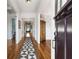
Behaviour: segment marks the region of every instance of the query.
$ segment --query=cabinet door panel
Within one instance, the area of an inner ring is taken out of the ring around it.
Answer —
[[[57,28],[56,26],[57,33],[56,40],[56,59],[64,59],[64,47],[65,35],[65,27],[64,20],[61,20],[57,22],[56,24]]]
[[[65,31],[67,31],[66,36],[66,58],[68,59],[72,59],[72,17],[70,17],[72,16],[68,17],[66,22],[67,26],[67,30]]]

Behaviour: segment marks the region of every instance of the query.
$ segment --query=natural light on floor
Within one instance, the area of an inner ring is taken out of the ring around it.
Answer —
[[[30,34],[28,33],[27,32],[26,37],[30,37]]]

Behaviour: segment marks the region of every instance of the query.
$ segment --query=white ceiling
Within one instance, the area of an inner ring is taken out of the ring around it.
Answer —
[[[39,7],[38,11],[42,14],[42,13],[45,14],[51,14],[53,10],[53,1],[55,0],[42,0]],[[55,3],[55,2],[54,1],[54,3]]]
[[[18,8],[20,12],[36,12],[40,3],[40,0],[31,0],[31,2],[29,3],[26,2],[26,0],[13,0],[16,4],[16,5]]]
[[[13,10],[17,13],[19,13],[20,15],[20,19],[21,18],[25,21],[32,21],[33,22],[35,17],[36,17],[37,14],[34,12],[37,12],[41,14],[41,15],[45,17],[50,16],[53,14],[54,6],[54,2],[53,1],[55,0],[31,0],[31,1],[28,5],[26,1],[27,0],[7,0],[8,4],[7,2],[8,6],[8,9],[10,9],[9,12],[12,12]],[[20,13],[21,13],[22,14],[20,14]]]
[[[31,0],[31,2],[29,4],[25,1],[27,0],[9,0],[13,6],[14,6],[15,10],[18,10],[20,12],[33,12],[42,11],[43,12],[47,10],[51,7],[51,1],[53,0]],[[16,7],[17,8],[15,8],[15,7]]]
[[[8,4],[7,2],[7,12],[11,13],[15,13],[15,11],[10,2],[8,1],[10,0],[7,0]]]

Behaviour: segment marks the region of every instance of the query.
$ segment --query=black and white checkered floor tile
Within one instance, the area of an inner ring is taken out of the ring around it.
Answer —
[[[25,41],[24,45],[21,50],[19,59],[38,59],[36,57],[35,50],[32,43],[31,38],[28,38],[26,42]]]

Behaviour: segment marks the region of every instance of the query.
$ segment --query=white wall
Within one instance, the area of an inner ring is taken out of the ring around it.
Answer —
[[[23,29],[24,31],[23,25],[24,27],[22,19],[20,18],[20,14],[18,12],[16,15],[16,44],[18,44],[24,35],[23,33],[24,33]],[[21,24],[21,29],[19,29],[18,25],[19,25],[18,21],[20,20]]]
[[[24,27],[23,23],[22,18],[21,18],[19,13],[17,13],[17,17],[16,24],[16,43],[18,44],[24,35],[24,30],[23,32],[24,28]],[[18,24],[19,25],[18,21],[20,20],[21,24],[20,23],[21,27],[19,30]]]
[[[53,36],[55,29],[55,23],[53,18],[55,15],[55,0],[44,0],[46,1],[41,0],[40,6],[39,7],[38,12],[43,15],[45,19],[44,19],[46,22],[46,39],[48,40],[49,39],[50,40],[54,38],[54,34]]]
[[[12,39],[12,20],[11,20],[12,18],[9,13],[7,16],[7,39]]]
[[[36,14],[37,13],[32,12],[30,13],[20,13],[20,18],[35,18]],[[28,21],[27,19],[26,21]]]
[[[8,12],[7,19],[7,39],[12,39],[12,18],[15,18],[16,19],[16,41],[17,45],[18,43],[24,35],[24,30],[23,32],[24,28],[23,21],[22,20],[19,13],[15,14],[9,14]],[[22,21],[21,22],[21,29],[18,28],[18,20]],[[17,17],[15,17],[15,16],[16,16]]]
[[[35,39],[35,19],[32,23],[32,33]]]
[[[52,54],[51,59],[55,59],[55,49],[52,48],[53,46],[53,42],[51,41],[51,53],[52,51],[51,56]],[[55,0],[53,0],[51,1],[52,5],[53,9],[52,7],[53,16],[52,17],[54,18],[52,18],[54,21],[55,13]],[[56,29],[55,28],[55,30],[56,30]],[[53,32],[53,34],[54,34],[54,33]],[[53,38],[53,40],[54,40],[54,39]]]
[[[39,45],[40,41],[40,13],[38,13],[36,14],[35,23],[35,39],[38,43]]]
[[[54,39],[55,26],[55,23],[52,17],[53,16],[46,16],[45,21],[46,19],[46,39],[49,40]]]
[[[15,23],[16,21],[16,43],[20,42],[19,41],[19,37],[18,30],[18,14],[11,14],[7,13],[7,39],[12,39],[12,18],[15,18],[16,19]]]
[[[12,39],[12,18],[15,18],[15,14],[11,14],[7,13],[7,39]]]

